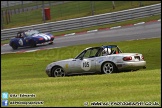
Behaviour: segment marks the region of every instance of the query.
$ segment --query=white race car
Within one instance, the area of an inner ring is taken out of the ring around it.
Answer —
[[[122,53],[122,52],[117,45],[106,45],[108,46],[95,47],[91,47],[87,48],[80,53],[79,55],[74,58],[68,59],[50,63],[46,68],[46,74],[50,77],[62,77],[66,75],[75,74],[96,73],[98,73],[109,74],[114,72],[118,72],[122,70],[132,70],[145,69],[146,67],[146,61],[144,61],[144,58],[142,54],[138,53]]]

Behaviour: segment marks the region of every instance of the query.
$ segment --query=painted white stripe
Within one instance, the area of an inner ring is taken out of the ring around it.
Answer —
[[[97,29],[93,30],[87,31],[87,33],[93,32],[97,32],[99,30]]]
[[[75,33],[72,33],[64,35],[65,36],[70,36],[75,35]]]
[[[145,24],[144,23],[146,22],[142,22],[134,24],[135,25]]]
[[[161,19],[160,19],[157,21],[161,21]]]
[[[26,52],[34,52],[40,49],[35,49],[37,50],[33,50],[25,51]]]
[[[48,39],[46,35],[41,33],[42,34],[37,35],[42,37],[46,40],[48,40]]]
[[[119,28],[122,26],[118,26],[114,27],[109,28],[111,29],[114,29]]]
[[[49,41],[51,38],[51,37],[45,34],[43,35],[46,36],[48,39]]]

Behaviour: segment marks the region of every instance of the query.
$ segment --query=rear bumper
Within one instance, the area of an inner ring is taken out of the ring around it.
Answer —
[[[146,67],[146,61],[139,61],[137,62],[127,62],[116,64],[116,65],[119,71],[120,70],[132,70],[141,69],[145,69]]]

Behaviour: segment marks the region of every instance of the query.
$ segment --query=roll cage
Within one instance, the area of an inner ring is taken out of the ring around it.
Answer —
[[[32,30],[28,30],[20,31],[18,32],[16,37],[14,38],[21,38],[30,36],[36,33],[40,33],[39,32],[38,30],[34,30],[30,29]]]
[[[106,45],[108,46],[94,47],[86,48],[86,49],[82,51],[79,55],[74,58],[77,59],[81,59],[82,60],[84,58],[91,58],[96,57],[103,56],[102,53],[102,52],[105,48],[109,49],[107,48],[111,49],[111,53],[107,55],[117,54],[122,53],[122,52],[118,46],[116,45]]]

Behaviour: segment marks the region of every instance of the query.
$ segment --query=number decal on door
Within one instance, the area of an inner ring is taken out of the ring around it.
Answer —
[[[86,71],[89,71],[91,67],[91,61],[87,59],[84,59],[81,63],[81,68]]]

